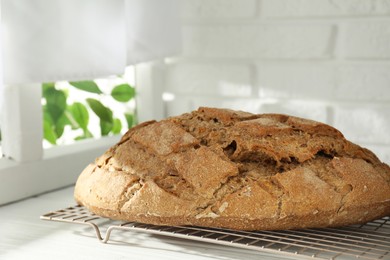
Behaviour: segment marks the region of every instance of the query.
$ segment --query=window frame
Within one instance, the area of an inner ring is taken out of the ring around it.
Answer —
[[[58,146],[43,150],[42,143],[43,138],[41,98],[41,84],[28,84],[16,86],[3,86],[2,92],[4,96],[3,113],[1,122],[2,130],[2,145],[4,157],[0,159],[0,205],[5,204],[56,189],[72,185],[76,182],[78,176],[85,167],[120,139],[119,135],[79,141],[70,145]],[[139,122],[164,118],[162,95],[164,78],[163,78],[165,66],[163,61],[155,61],[135,65],[137,116]]]

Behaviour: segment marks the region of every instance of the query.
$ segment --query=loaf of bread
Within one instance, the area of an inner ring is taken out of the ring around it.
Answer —
[[[75,200],[96,214],[113,219],[163,225],[193,225],[248,230],[289,229],[336,226],[363,223],[390,214],[390,167],[383,163],[370,151],[346,140],[338,130],[326,124],[291,116],[276,114],[254,114],[231,110],[204,107],[192,112],[160,121],[145,122],[129,130],[118,143],[86,168],[78,178],[75,189]]]

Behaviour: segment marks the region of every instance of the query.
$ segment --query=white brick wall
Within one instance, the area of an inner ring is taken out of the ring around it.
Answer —
[[[339,83],[336,89],[335,97],[339,99],[346,99],[359,102],[361,100],[367,100],[371,102],[382,101],[386,101],[390,102],[390,63],[382,62],[370,62],[366,61],[359,64],[347,64],[338,68],[338,73]]]
[[[235,18],[254,17],[257,11],[257,0],[243,0],[239,1],[235,0],[182,0],[182,15],[184,19],[193,18],[208,18],[212,19],[221,18]]]
[[[179,63],[168,65],[166,77],[166,89],[168,92],[192,95],[223,96],[248,97],[252,96],[253,82],[252,78],[253,70],[249,64],[239,64],[215,63],[211,62],[207,63],[193,63]]]
[[[190,111],[200,106],[213,106],[244,110],[257,113],[266,112],[285,113],[310,118],[333,125],[342,131],[348,139],[371,149],[383,160],[390,164],[390,0],[181,0],[181,8],[183,39],[183,51],[181,55],[167,60],[162,86],[165,92],[173,93],[175,99],[165,102],[165,114],[171,116]]]
[[[304,18],[313,17],[329,17],[344,16],[383,15],[390,14],[390,1],[386,0],[263,0],[263,7],[262,12],[265,17],[276,17],[280,18],[293,17],[300,17]]]
[[[346,23],[345,36],[344,35],[345,43],[345,56],[348,58],[355,59],[360,58],[379,59],[390,58],[390,23],[388,19],[382,19],[378,21],[360,21],[350,22]]]
[[[352,139],[358,143],[381,145],[390,145],[390,110],[388,105],[367,104],[358,106],[354,105],[342,105],[335,105],[333,109],[333,121],[334,126],[343,132],[346,137]]]
[[[198,26],[183,26],[184,41],[183,52],[183,57],[205,57],[260,59],[305,59],[312,58],[319,59],[328,58],[332,55],[331,51],[333,27],[332,25],[317,24],[302,24],[298,25],[284,24],[275,24],[251,23],[242,25],[218,24],[214,24]]]
[[[256,84],[259,89],[259,97],[287,98],[306,98],[311,99],[315,98],[320,99],[333,97],[336,85],[335,67],[330,64],[318,63],[313,67],[313,63],[302,62],[287,63],[283,62],[263,63],[258,63],[257,70],[257,80]]]

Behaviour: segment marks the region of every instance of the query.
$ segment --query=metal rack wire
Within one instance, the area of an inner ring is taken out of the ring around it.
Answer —
[[[209,228],[189,226],[160,226],[130,222],[122,222],[114,221],[101,217],[89,212],[86,208],[78,205],[43,214],[40,219],[46,220],[86,225],[91,226],[94,230],[99,241],[106,243],[109,241],[111,233],[116,230],[120,230],[162,235],[170,237],[199,241],[259,251],[300,258],[333,259],[390,259],[390,216],[360,225],[349,226],[338,228],[331,228],[273,231],[259,231],[253,232],[232,230],[216,228]]]

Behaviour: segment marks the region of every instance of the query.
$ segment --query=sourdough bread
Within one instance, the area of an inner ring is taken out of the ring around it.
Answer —
[[[366,222],[390,214],[390,167],[380,161],[372,152],[346,140],[338,130],[325,124],[292,116],[276,114],[254,114],[238,111],[203,107],[190,113],[156,122],[152,121],[141,124],[129,130],[121,140],[82,172],[77,181],[74,194],[77,202],[97,214],[114,219],[164,225],[194,225],[249,230],[278,229],[336,226]]]

